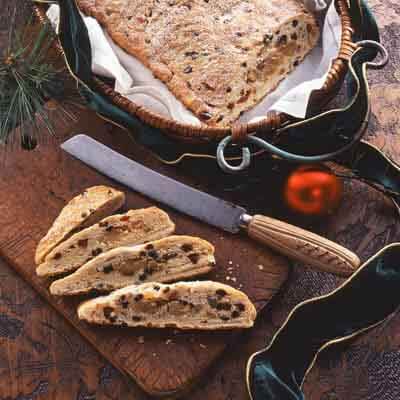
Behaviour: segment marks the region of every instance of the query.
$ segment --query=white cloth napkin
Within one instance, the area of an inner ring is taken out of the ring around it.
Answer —
[[[83,16],[88,30],[92,51],[92,69],[95,74],[108,77],[115,78],[115,90],[129,99],[153,111],[181,122],[200,125],[200,121],[170,92],[167,86],[153,76],[151,71],[135,58],[116,45],[94,18]],[[307,9],[317,14],[322,28],[322,37],[318,44],[298,67],[280,84],[276,90],[268,95],[257,105],[250,110],[244,113],[240,119],[243,122],[261,120],[269,110],[281,111],[298,118],[305,118],[308,102],[312,91],[321,88],[332,61],[338,54],[341,34],[341,24],[332,0],[303,0]],[[46,13],[53,25],[58,29],[59,11],[58,5],[52,5]]]

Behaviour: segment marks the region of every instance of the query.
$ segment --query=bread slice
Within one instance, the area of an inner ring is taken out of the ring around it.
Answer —
[[[100,254],[117,247],[140,244],[165,237],[171,234],[176,227],[165,212],[155,207],[145,209],[131,210],[124,214],[113,215],[104,219],[98,223],[75,234],[66,241],[62,243],[50,252],[43,263],[35,270],[39,276],[55,276],[74,271]]]
[[[248,328],[252,326],[256,317],[256,309],[244,293],[227,285],[210,281],[197,281],[195,282],[180,282],[169,285],[158,283],[145,283],[139,286],[133,285],[116,291],[107,296],[99,297],[83,303],[78,307],[78,315],[80,319],[91,323],[138,327],[136,326],[163,328],[170,327],[182,329],[216,330],[238,328]]]
[[[96,18],[120,47],[137,58],[153,72],[154,76],[164,82],[175,96],[205,124],[219,126],[231,125],[242,113],[255,105],[267,94],[274,90],[280,81],[290,73],[316,44],[319,36],[319,30],[315,17],[307,11],[300,0],[157,0],[77,0],[78,4],[83,12]]]
[[[195,237],[185,236],[171,236],[142,245],[133,247],[120,247],[102,254],[85,264],[71,275],[53,282],[49,289],[52,295],[73,295],[82,294],[94,291],[108,292],[131,285],[152,281],[161,282],[171,282],[208,273],[215,265],[214,248],[209,242]]]
[[[121,208],[125,201],[125,197],[124,193],[107,186],[95,186],[87,189],[82,193],[72,199],[63,209],[52,225],[46,236],[41,239],[36,249],[35,260],[36,264],[43,262],[47,254],[59,244],[78,231],[94,224]]]

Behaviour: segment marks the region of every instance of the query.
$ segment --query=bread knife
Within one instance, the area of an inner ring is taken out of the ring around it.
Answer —
[[[110,178],[156,201],[167,205],[183,213],[231,233],[235,234],[243,230],[253,239],[291,258],[305,263],[317,269],[343,276],[349,276],[359,267],[360,261],[356,254],[338,244],[309,231],[270,217],[261,215],[250,216],[244,208],[238,206],[181,183],[152,170],[124,156],[86,135],[80,134],[65,141],[61,146],[63,150]]]

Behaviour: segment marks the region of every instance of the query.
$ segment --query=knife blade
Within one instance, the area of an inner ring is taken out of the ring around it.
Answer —
[[[240,218],[245,213],[245,209],[190,187],[143,166],[114,151],[95,140],[85,135],[77,135],[61,145],[64,150],[105,175],[157,201],[168,205],[186,214],[199,219],[211,225],[215,226],[232,233],[239,232]]]
[[[61,145],[62,149],[81,161],[107,176],[146,196],[186,214],[231,233],[238,233],[242,228],[254,239],[290,257],[310,264],[318,269],[334,273],[343,276],[348,276],[359,266],[360,262],[357,256],[349,250],[316,234],[278,220],[265,216],[260,215],[250,216],[245,209],[174,180],[150,169],[122,155],[83,133],[69,139]]]

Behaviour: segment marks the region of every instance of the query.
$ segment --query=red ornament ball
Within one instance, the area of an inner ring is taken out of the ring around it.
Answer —
[[[318,165],[310,165],[296,168],[289,176],[284,188],[284,199],[288,207],[293,211],[297,213],[309,216],[322,216],[330,214],[339,206],[343,192],[343,187],[342,183],[328,168]]]

